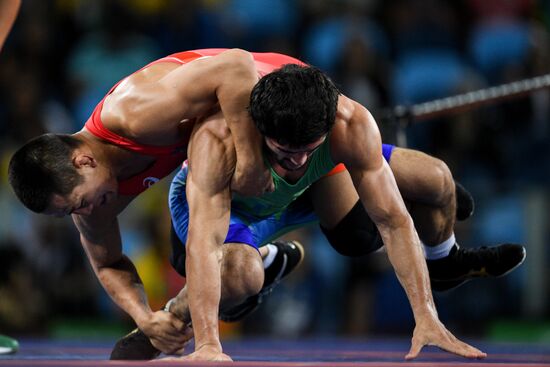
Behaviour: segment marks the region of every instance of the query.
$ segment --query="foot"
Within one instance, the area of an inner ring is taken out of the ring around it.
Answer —
[[[304,250],[301,244],[296,241],[276,241],[271,244],[277,246],[278,250],[277,254],[271,265],[265,269],[265,275],[263,287],[259,293],[246,299],[243,303],[226,310],[220,313],[220,319],[227,322],[232,322],[239,321],[252,312],[263,302],[264,297],[268,296],[281,280],[297,268],[304,258]]]
[[[149,338],[139,329],[137,328],[117,341],[111,353],[110,358],[112,360],[152,360],[159,356],[161,352],[152,345]]]
[[[465,248],[460,248],[456,244],[451,250],[448,256],[444,258],[436,260],[427,260],[427,264],[430,275],[432,289],[436,291],[446,291],[455,288],[472,279],[482,277],[500,277],[509,273],[522,264],[526,256],[526,249],[522,245],[514,244],[503,244],[495,247]]]
[[[456,219],[460,221],[464,221],[465,220],[472,216],[475,208],[474,200],[472,196],[459,182],[455,181],[456,203]]]

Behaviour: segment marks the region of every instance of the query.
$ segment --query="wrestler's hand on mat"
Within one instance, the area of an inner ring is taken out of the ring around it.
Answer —
[[[468,358],[476,358],[478,359],[485,358],[487,354],[459,340],[450,332],[446,328],[436,317],[424,317],[417,322],[413,335],[411,348],[409,352],[405,357],[406,360],[410,360],[416,358],[425,344],[426,345],[433,345],[452,353]]]
[[[158,311],[153,313],[147,321],[138,326],[149,338],[154,347],[166,354],[182,354],[187,343],[193,336],[193,330],[171,313],[164,311]]]
[[[232,361],[231,357],[221,351],[221,349],[218,345],[208,344],[203,345],[192,353],[187,356],[183,357],[183,360],[190,361]]]
[[[255,164],[252,161],[239,165],[239,161],[237,161],[236,169],[232,178],[231,187],[232,190],[244,196],[260,196],[267,192],[271,192],[275,189],[270,169],[262,162]]]

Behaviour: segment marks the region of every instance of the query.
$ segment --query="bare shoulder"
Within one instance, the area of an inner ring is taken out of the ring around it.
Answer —
[[[334,161],[343,162],[349,165],[362,161],[365,156],[377,156],[376,152],[381,152],[381,139],[379,130],[375,120],[369,111],[363,106],[357,102],[343,95],[339,99],[336,121],[331,134],[331,150]]]
[[[165,136],[174,137],[178,131],[174,129],[180,121],[176,109],[167,107],[174,101],[168,101],[169,95],[160,91],[158,81],[180,66],[180,64],[169,62],[161,62],[145,68],[127,77],[105,98],[101,114],[102,121],[106,128],[122,136],[145,144],[158,145],[174,143],[171,141],[165,141]]]
[[[105,100],[101,114],[102,119],[107,128],[120,135],[141,143],[151,145],[168,145],[180,142],[186,133],[182,127],[188,122],[210,114],[223,103],[220,95],[229,95],[225,104],[226,111],[228,105],[238,105],[238,111],[243,110],[241,103],[234,102],[232,98],[250,93],[250,86],[257,82],[258,76],[251,54],[242,50],[228,50],[212,57],[200,58],[182,64],[170,62],[160,62],[147,67],[126,78]],[[222,89],[227,92],[223,94],[221,86],[226,86]]]

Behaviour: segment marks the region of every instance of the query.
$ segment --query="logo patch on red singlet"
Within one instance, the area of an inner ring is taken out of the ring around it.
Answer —
[[[146,177],[143,181],[143,186],[148,188],[152,186],[159,181],[159,178],[153,177]]]

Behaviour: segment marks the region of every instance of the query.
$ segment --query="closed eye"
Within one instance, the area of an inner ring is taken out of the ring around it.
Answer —
[[[78,206],[80,207],[76,209],[79,210],[87,207],[89,204],[83,199],[81,202],[80,206]]]
[[[74,208],[70,210],[69,215],[73,214],[74,212],[83,208],[88,205],[87,204],[84,200],[85,199],[81,199],[80,205],[76,208]]]

